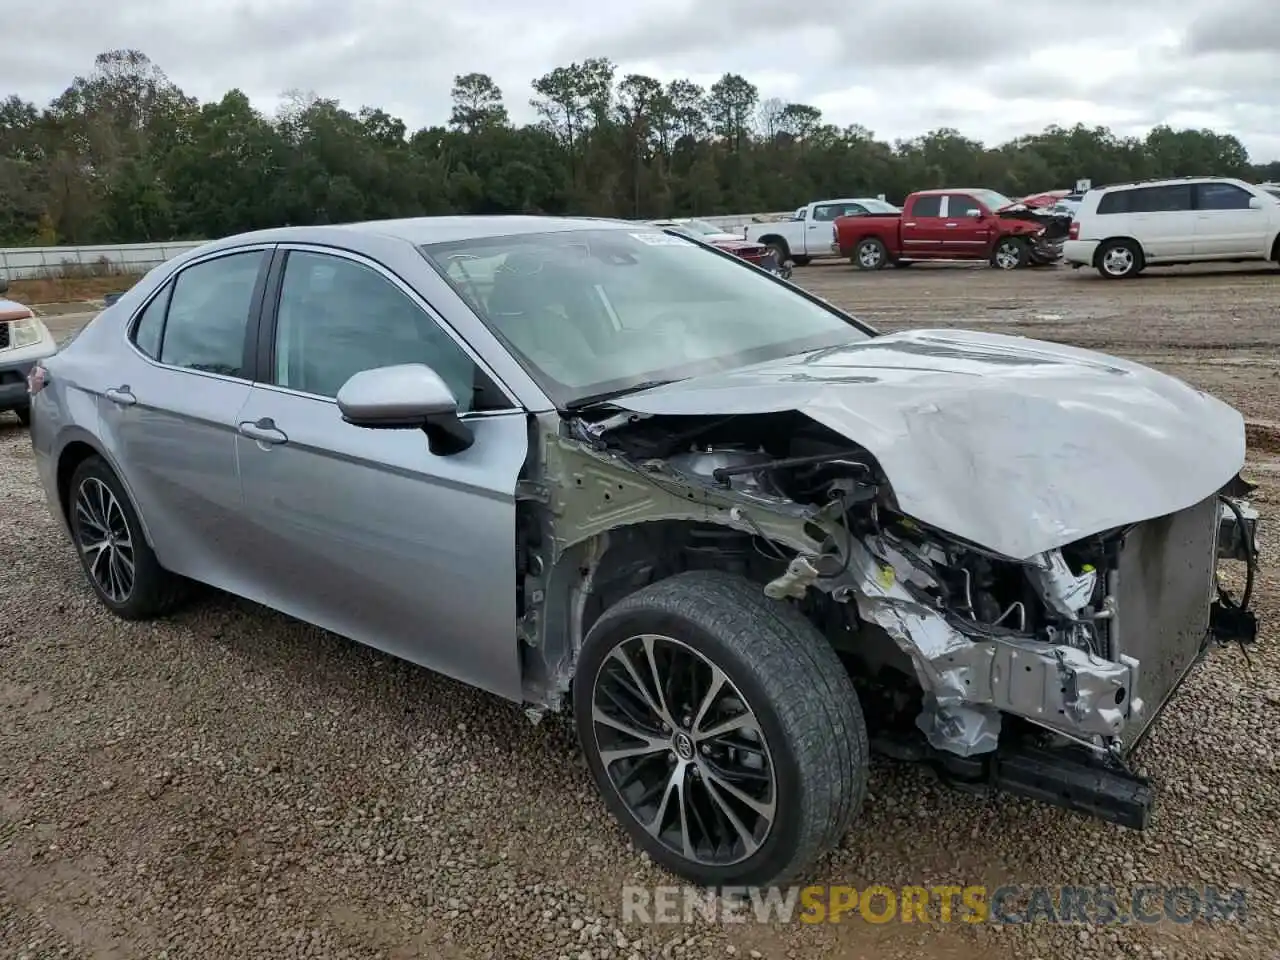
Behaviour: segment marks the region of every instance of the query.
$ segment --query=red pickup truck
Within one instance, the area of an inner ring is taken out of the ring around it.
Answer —
[[[919,261],[989,261],[993,267],[1004,269],[1055,262],[1061,255],[1061,239],[1045,239],[1045,224],[1019,204],[989,189],[939,189],[915,192],[907,197],[902,213],[838,218],[834,224],[833,249],[863,270],[879,270],[887,265],[906,266]]]

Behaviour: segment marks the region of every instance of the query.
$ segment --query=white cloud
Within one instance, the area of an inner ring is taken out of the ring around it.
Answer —
[[[1122,134],[1140,134],[1155,123],[1204,126],[1240,137],[1257,161],[1280,159],[1280,8],[1274,0],[1183,0],[1178,5],[1147,0],[1077,0],[1065,5],[1055,0],[813,0],[783,5],[773,0],[650,0],[642,4],[612,4],[594,0],[473,0],[468,6],[401,0],[192,0],[162,6],[143,0],[90,4],[85,0],[47,0],[6,21],[0,90],[47,103],[102,50],[133,47],[145,51],[183,90],[206,101],[239,86],[262,108],[272,110],[284,90],[301,89],[340,99],[348,106],[377,105],[417,126],[445,122],[454,74],[486,71],[502,86],[513,119],[530,120],[530,81],[554,67],[591,56],[609,56],[620,73],[642,72],[667,80],[684,76],[706,85],[728,70],[741,74],[758,86],[761,96],[812,103],[836,124],[859,123],[887,139],[910,137],[944,124],[991,143],[1053,124],[1109,125]]]

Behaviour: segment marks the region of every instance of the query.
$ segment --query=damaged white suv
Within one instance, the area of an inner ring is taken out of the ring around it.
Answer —
[[[490,217],[426,219],[267,231],[214,242],[158,267],[31,375],[32,444],[52,509],[76,543],[89,584],[117,615],[136,619],[170,611],[188,579],[213,584],[528,706],[535,718],[571,703],[579,739],[603,798],[640,847],[669,868],[702,884],[763,884],[795,876],[840,840],[863,802],[871,747],[931,764],[964,786],[999,786],[1141,828],[1152,804],[1151,785],[1129,771],[1125,758],[1214,637],[1252,627],[1247,601],[1214,594],[1219,554],[1252,558],[1255,515],[1241,499],[1246,434],[1238,412],[1182,382],[1133,363],[1047,342],[946,330],[879,335],[862,322],[728,254],[651,227],[592,220]]]

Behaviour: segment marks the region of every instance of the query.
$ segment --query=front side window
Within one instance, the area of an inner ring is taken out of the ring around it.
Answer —
[[[174,283],[165,319],[159,359],[166,364],[198,371],[248,378],[244,365],[246,331],[264,253],[256,250],[228,255],[194,265],[182,271]]]
[[[275,385],[333,399],[351,376],[362,371],[406,363],[422,363],[432,368],[448,384],[457,400],[459,413],[508,408],[512,406],[469,356],[416,302],[376,269],[342,257],[292,250],[286,260],[279,302],[273,364]]]
[[[647,382],[676,380],[865,338],[869,333],[844,315],[741,263],[679,237],[652,230],[614,230],[610,229],[531,234],[433,244],[421,248],[428,259],[559,405],[571,405],[601,394],[621,392]]]
[[[965,217],[969,210],[980,209],[978,202],[973,197],[966,194],[949,194],[948,199],[948,219]]]
[[[1202,183],[1197,186],[1198,196],[1198,207],[1202,210],[1239,210],[1248,209],[1252,194],[1233,184],[1221,183]]]

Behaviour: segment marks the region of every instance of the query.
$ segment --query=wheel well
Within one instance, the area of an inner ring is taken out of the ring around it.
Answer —
[[[769,244],[778,243],[789,255],[790,251],[789,243],[782,236],[774,234],[765,234],[759,238],[757,242],[768,245]]]
[[[527,701],[555,704],[570,685],[582,639],[606,609],[645,586],[690,569],[707,568],[734,571],[762,585],[785,570],[785,563],[762,552],[751,535],[716,523],[692,523],[682,519],[643,522],[605,532],[569,548],[546,576],[539,646],[522,650],[525,696]]]
[[[69,501],[71,479],[79,465],[89,458],[98,455],[98,451],[88,443],[81,441],[73,441],[64,448],[59,457],[56,470],[56,484],[60,507],[64,518],[69,519]]]
[[[1126,236],[1113,236],[1104,239],[1098,243],[1093,256],[1092,265],[1097,268],[1100,264],[1100,258],[1107,245],[1116,242],[1126,242],[1133,245],[1137,250],[1140,257],[1145,259],[1145,255],[1141,245],[1136,239]]]
[[[1274,238],[1269,259],[1280,263],[1280,233]]]

